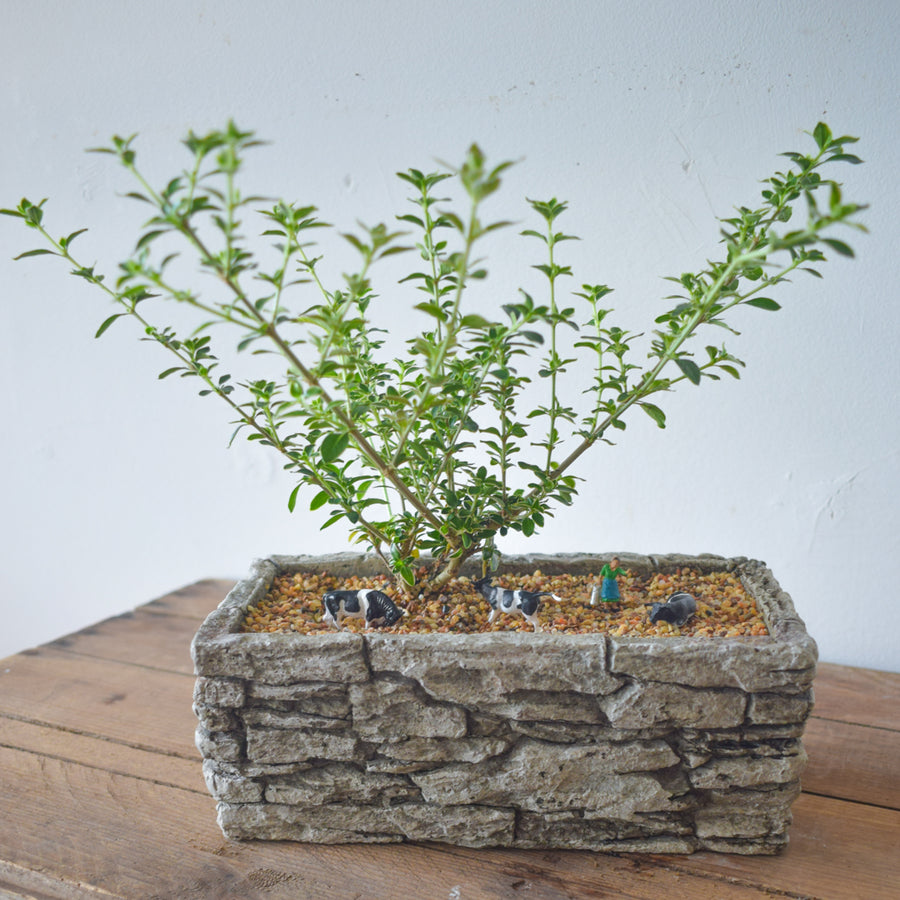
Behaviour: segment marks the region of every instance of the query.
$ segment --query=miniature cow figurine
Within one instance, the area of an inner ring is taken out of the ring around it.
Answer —
[[[534,592],[522,590],[514,590],[493,586],[491,576],[487,576],[474,582],[474,587],[487,600],[492,610],[488,619],[488,624],[492,623],[499,612],[511,613],[517,611],[521,612],[526,621],[533,626],[534,632],[539,632],[541,628],[537,613],[541,598],[545,596],[549,596],[559,603],[563,599],[548,591]]]
[[[679,626],[684,624],[695,614],[697,606],[695,598],[686,592],[676,592],[671,595],[665,603],[654,602],[651,607],[650,620],[654,624],[660,621],[667,622]]]
[[[396,606],[389,596],[380,591],[372,589],[360,590],[336,590],[325,593],[323,597],[323,604],[325,608],[324,620],[340,630],[342,618],[358,618],[365,619],[367,629],[376,626],[391,626],[401,619],[407,613]]]

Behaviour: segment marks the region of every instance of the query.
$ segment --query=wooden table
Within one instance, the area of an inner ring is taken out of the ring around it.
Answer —
[[[383,900],[549,900],[557,898],[641,898],[741,900],[766,896],[861,900],[900,899],[900,675],[822,664],[816,682],[816,709],[806,731],[810,763],[795,808],[789,848],[779,857],[743,857],[702,852],[688,857],[467,849],[435,844],[323,846],[288,843],[229,843],[219,832],[193,740],[191,638],[201,619],[225,596],[231,582],[208,579],[56,642],[0,661],[0,896],[39,898],[294,898]]]

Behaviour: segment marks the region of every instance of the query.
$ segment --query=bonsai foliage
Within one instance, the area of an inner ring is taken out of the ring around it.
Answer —
[[[134,176],[136,190],[127,196],[147,205],[151,214],[113,282],[75,257],[72,246],[85,228],[55,240],[44,221],[45,200],[2,210],[41,234],[46,244],[16,257],[57,256],[116,303],[116,309],[97,329],[98,337],[120,318],[135,319],[145,337],[162,345],[172,362],[158,377],[187,376],[229,406],[237,433],[278,451],[296,485],[287,502],[292,511],[304,486],[311,509],[325,511],[323,527],[345,520],[353,538],[371,547],[406,586],[429,579],[436,587],[455,574],[465,559],[479,555],[488,569],[497,563],[496,538],[514,530],[529,536],[576,494],[576,462],[626,423],[626,414],[636,407],[665,427],[660,398],[678,383],[738,376],[742,363],[714,339],[739,305],[778,311],[770,292],[798,269],[816,275],[828,251],[852,257],[851,247],[831,235],[833,225],[855,223],[860,205],[844,202],[839,184],[821,174],[826,165],[861,162],[844,148],[857,138],[835,137],[823,122],[815,127],[811,153],[786,153],[791,168],[765,180],[760,203],[721,220],[721,254],[700,271],[670,278],[678,287],[670,308],[657,317],[649,349],[614,321],[605,284],[584,283],[571,294],[562,289],[573,273],[560,259],[561,244],[575,237],[558,229],[565,201],[529,201],[535,225],[520,233],[533,244],[546,289],[538,297],[504,288],[494,308],[470,301],[473,286],[487,275],[482,255],[493,232],[511,223],[483,220],[483,203],[498,190],[508,162],[492,167],[474,144],[457,171],[397,173],[410,192],[410,207],[390,225],[380,224],[343,236],[358,252],[359,266],[335,284],[325,275],[317,240],[328,228],[313,206],[279,201],[262,211],[263,252],[252,249],[242,218],[265,201],[241,193],[237,179],[255,136],[230,124],[223,130],[185,138],[190,166],[158,189],[137,168],[134,138],[117,138],[96,152],[111,154]],[[386,350],[386,303],[371,279],[376,263],[401,252],[412,262],[400,283],[381,290],[411,292],[413,314],[424,326],[394,359]],[[247,354],[273,354],[279,363],[262,378],[225,373],[218,343],[228,332],[235,338],[237,363]],[[183,334],[164,323],[167,301],[189,307],[197,314],[196,329]],[[185,266],[174,261],[186,249],[209,277],[203,291],[182,281]],[[441,196],[455,178],[462,202]],[[428,571],[417,566],[420,551],[433,557]]]

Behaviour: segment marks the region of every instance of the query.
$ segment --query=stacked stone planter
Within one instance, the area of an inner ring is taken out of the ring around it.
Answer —
[[[737,572],[762,611],[771,635],[752,638],[625,637],[512,633],[414,635],[333,633],[309,636],[238,633],[247,607],[264,596],[276,573],[302,571],[368,574],[378,571],[374,560],[357,556],[276,558],[260,561],[206,620],[195,637],[197,740],[209,789],[217,801],[219,825],[228,838],[339,842],[440,841],[461,845],[688,853],[700,849],[745,853],[772,853],[784,846],[805,757],[800,738],[811,706],[817,647],[769,570],[761,562],[713,557],[644,557],[619,554],[622,565],[640,571],[668,570],[680,565]],[[598,572],[607,555],[506,558],[502,571]]]

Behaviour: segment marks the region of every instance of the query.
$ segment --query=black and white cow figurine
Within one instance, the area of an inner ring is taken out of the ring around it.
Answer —
[[[488,619],[488,624],[492,623],[500,612],[508,613],[521,612],[526,621],[533,626],[534,632],[539,632],[541,628],[537,613],[542,597],[549,596],[557,602],[561,602],[562,598],[550,592],[533,592],[522,590],[505,589],[491,585],[492,576],[487,576],[474,582],[474,587],[487,601],[491,607],[491,612]]]
[[[340,630],[342,618],[360,618],[365,620],[367,629],[376,626],[392,626],[406,614],[406,610],[400,610],[386,593],[373,589],[363,589],[359,590],[334,590],[323,594],[323,604],[325,608],[324,620]]]
[[[665,603],[654,602],[651,607],[650,620],[654,624],[660,621],[667,622],[679,626],[683,625],[695,614],[697,607],[695,598],[686,592],[676,592],[671,595]]]

